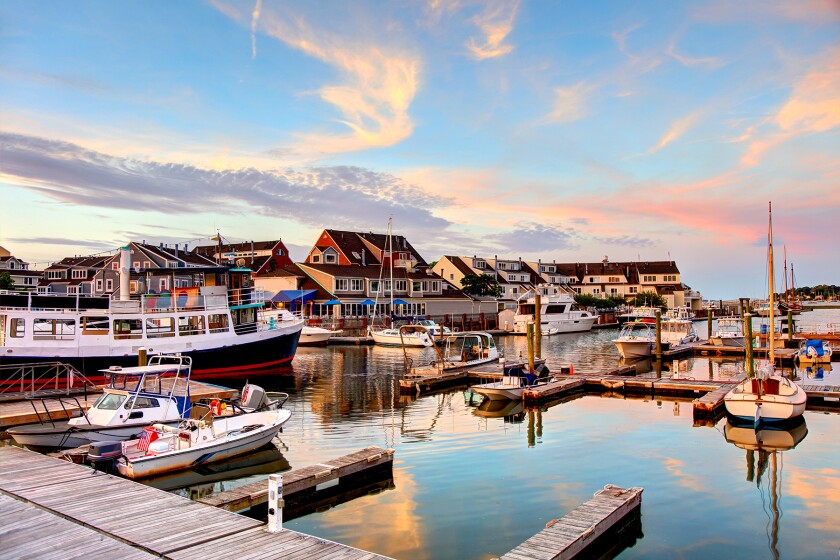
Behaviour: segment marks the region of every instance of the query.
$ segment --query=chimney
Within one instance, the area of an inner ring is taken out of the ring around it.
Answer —
[[[365,266],[366,264],[366,255],[364,247],[361,252],[361,262],[362,266]]]
[[[254,262],[255,256],[254,244],[254,240],[252,238],[251,243],[251,264],[255,263]]]
[[[129,269],[131,256],[131,252],[129,246],[120,247],[120,266],[119,270],[120,286],[120,301],[128,301],[130,298],[130,274]]]

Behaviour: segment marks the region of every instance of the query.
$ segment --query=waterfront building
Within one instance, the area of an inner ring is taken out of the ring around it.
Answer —
[[[92,295],[94,291],[94,278],[97,272],[101,270],[103,263],[107,260],[107,256],[87,256],[85,257],[67,257],[57,262],[53,263],[44,270],[37,286],[37,293],[42,294],[77,295]]]
[[[0,245],[0,273],[8,272],[14,284],[14,289],[21,291],[31,291],[36,290],[39,282],[43,276],[41,271],[29,270],[30,263],[17,258]]]

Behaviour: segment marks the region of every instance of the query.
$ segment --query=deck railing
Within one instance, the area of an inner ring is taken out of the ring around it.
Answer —
[[[67,395],[86,391],[95,388],[95,384],[83,374],[71,365],[60,362],[41,362],[20,364],[4,365],[0,366],[0,395],[7,396],[32,397],[50,395]]]

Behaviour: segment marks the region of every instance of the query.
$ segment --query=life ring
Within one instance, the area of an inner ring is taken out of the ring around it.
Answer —
[[[210,411],[213,416],[220,416],[222,413],[222,406],[220,400],[215,399],[210,402]]]

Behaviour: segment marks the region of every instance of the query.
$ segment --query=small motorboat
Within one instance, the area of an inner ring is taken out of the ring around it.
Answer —
[[[794,359],[800,363],[830,363],[832,354],[832,349],[828,340],[809,339],[811,340],[804,340],[800,343],[800,347],[794,355]]]
[[[331,337],[339,335],[344,331],[340,330],[331,330],[319,327],[305,326],[302,329],[299,341],[299,346],[325,346]]]
[[[189,383],[192,365],[192,360],[189,356],[164,354],[151,356],[146,366],[124,368],[117,366],[101,371],[110,378],[109,384],[90,409],[80,416],[63,421],[53,421],[48,418],[40,423],[10,428],[7,432],[20,445],[35,450],[76,448],[93,442],[121,440],[137,436],[151,423],[176,424],[190,413]]]
[[[651,356],[652,349],[655,344],[655,330],[650,323],[633,321],[625,323],[620,332],[618,338],[612,341],[616,346],[622,358],[629,359],[634,359],[645,358]]]
[[[412,325],[403,325],[397,328],[388,328],[376,330],[370,329],[369,334],[374,339],[375,344],[387,346],[418,347],[430,347],[434,345],[431,335],[427,329],[420,325],[410,324]]]
[[[745,347],[744,324],[743,319],[739,318],[722,318],[718,320],[718,328],[710,337],[710,341],[714,346],[743,348]]]
[[[501,355],[492,335],[485,332],[459,332],[446,337],[443,349],[436,348],[436,357],[426,365],[411,369],[407,377],[419,375],[426,376],[431,374],[458,371],[479,365],[498,361]]]
[[[271,400],[261,388],[255,385],[246,385],[240,407],[234,406],[230,414],[215,403],[203,418],[187,418],[176,426],[157,424],[145,427],[139,439],[122,442],[121,455],[116,461],[116,467],[120,474],[128,478],[138,479],[202,465],[251,452],[269,443],[291,417],[291,411],[281,408],[285,399]],[[100,456],[106,455],[92,446],[91,455]],[[237,408],[244,412],[237,414]]]
[[[500,381],[493,382],[482,384],[472,386],[471,390],[475,393],[482,395],[490,400],[521,400],[525,389],[535,386],[548,380],[549,373],[548,368],[542,364],[536,368],[536,373],[530,373],[517,368],[506,369]]]

